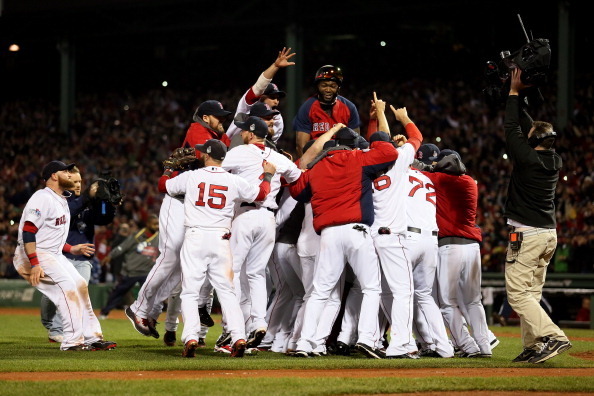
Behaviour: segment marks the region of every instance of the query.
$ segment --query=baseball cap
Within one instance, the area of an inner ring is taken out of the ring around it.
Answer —
[[[235,125],[243,131],[253,132],[257,137],[264,138],[268,136],[268,126],[263,120],[258,117],[250,116],[243,122],[236,119],[234,122]]]
[[[275,95],[279,97],[280,98],[284,98],[287,94],[283,91],[279,90],[277,85],[273,83],[269,83],[266,89],[264,90],[263,95],[272,96],[270,95]]]
[[[437,157],[440,153],[440,149],[434,144],[429,143],[421,145],[416,154],[416,159],[426,164],[431,165],[435,161],[437,161]]]
[[[443,149],[438,155],[435,161],[438,162],[445,157],[452,154],[458,157],[458,158],[461,162],[461,158],[458,152],[455,151],[450,149]]]
[[[265,117],[274,116],[280,113],[279,111],[272,110],[272,109],[268,104],[261,102],[257,102],[250,108],[249,115],[251,116],[262,117],[260,118]]]
[[[376,141],[379,141],[390,142],[390,136],[385,132],[381,131],[377,131],[371,135],[369,142],[370,144]]]
[[[359,135],[356,139],[356,147],[362,150],[368,149],[370,145],[364,137]]]
[[[224,110],[223,106],[220,101],[212,100],[208,100],[199,105],[196,111],[196,116],[201,117],[204,115],[211,115],[219,117],[225,117],[231,114],[231,112]]]
[[[42,173],[42,177],[44,180],[48,180],[51,176],[53,174],[57,172],[67,170],[71,170],[76,165],[73,163],[68,165],[61,161],[60,161],[55,160],[50,162],[43,167]]]
[[[341,145],[345,145],[354,148],[356,145],[359,134],[350,128],[346,127],[342,127],[335,135],[335,140]]]
[[[224,143],[219,140],[215,139],[209,139],[203,144],[199,144],[195,145],[195,149],[203,153],[210,155],[213,159],[221,161],[225,158],[227,152],[227,148]]]

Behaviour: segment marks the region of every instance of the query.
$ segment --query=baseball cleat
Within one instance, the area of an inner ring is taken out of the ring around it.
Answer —
[[[83,344],[77,344],[79,345],[72,346],[65,349],[63,350],[66,351],[90,351],[92,350],[90,346]]]
[[[223,331],[224,332],[220,335],[215,344],[216,346],[220,346],[229,345],[231,341],[231,334],[227,332]]]
[[[266,335],[266,329],[264,328],[259,328],[259,329],[252,331],[248,337],[247,342],[247,348],[254,348],[258,346]]]
[[[205,348],[206,346],[205,339],[203,338],[199,338],[198,343],[198,348]]]
[[[335,354],[338,355],[346,356],[350,356],[351,352],[350,350],[350,346],[343,342],[339,341],[338,341],[336,345]]]
[[[117,345],[117,343],[112,341],[100,340],[101,341],[94,342],[88,345],[91,349],[91,351],[108,350],[115,349]]]
[[[186,342],[182,353],[182,357],[190,358],[194,358],[196,354],[195,353],[196,350],[198,346],[198,341],[197,341],[193,339]]]
[[[126,316],[131,322],[135,329],[141,334],[147,336],[151,335],[148,325],[148,320],[144,318],[137,317],[129,306],[125,311]]]
[[[490,346],[492,350],[493,349],[499,345],[500,343],[500,341],[496,338],[494,339],[490,342]]]
[[[369,358],[380,359],[382,358],[380,353],[378,350],[367,345],[362,343],[357,343],[356,345],[356,349],[361,352],[366,356]]]
[[[157,339],[161,336],[160,335],[156,329],[157,322],[155,319],[149,318],[147,320],[147,326],[149,330],[150,336],[151,336]]]
[[[305,351],[301,350],[297,350],[291,355],[290,356],[302,358],[309,358],[311,357],[309,353]]]
[[[163,340],[166,346],[175,346],[176,344],[176,331],[166,331],[164,335],[164,336]]]
[[[246,350],[246,341],[243,339],[239,339],[233,344],[230,355],[231,357],[235,357],[239,358],[243,357]]]
[[[199,308],[199,312],[200,324],[207,327],[211,327],[214,326],[214,321],[210,315],[206,307],[207,306]]]
[[[409,353],[404,353],[406,354],[394,355],[390,355],[386,356],[386,359],[416,359],[419,357],[416,357]]]
[[[467,353],[469,352],[462,352],[459,356],[459,357],[464,358],[476,358],[480,357],[481,353],[479,352]]]
[[[48,341],[51,343],[62,343],[63,341],[63,336],[61,335],[49,335],[48,337]]]

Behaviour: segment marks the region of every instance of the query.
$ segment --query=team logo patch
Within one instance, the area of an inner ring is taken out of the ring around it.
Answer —
[[[31,214],[37,216],[35,217],[40,217],[41,215],[41,211],[38,209],[30,209],[29,212]]]
[[[252,132],[254,131],[256,127],[255,124],[251,124],[250,127],[250,131]]]

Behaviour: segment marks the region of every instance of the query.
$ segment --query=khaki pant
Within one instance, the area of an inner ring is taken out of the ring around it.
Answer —
[[[508,244],[505,270],[507,298],[511,306],[520,317],[523,347],[529,349],[541,349],[544,336],[564,341],[568,340],[564,333],[550,318],[539,304],[545,280],[547,267],[555,251],[557,243],[556,229],[529,228],[524,234],[524,238],[520,250],[512,251]]]

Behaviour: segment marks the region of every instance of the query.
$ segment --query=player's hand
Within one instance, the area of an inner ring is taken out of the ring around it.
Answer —
[[[373,99],[371,100],[371,104],[369,116],[371,120],[376,120],[377,118],[377,111],[375,103]]]
[[[374,97],[373,101],[375,105],[376,111],[378,113],[383,113],[385,112],[386,104],[383,100],[377,98],[377,95],[375,91],[373,93],[373,97]]]
[[[287,48],[283,47],[283,48],[279,53],[276,60],[275,59],[274,65],[279,68],[283,68],[288,66],[295,65],[295,62],[290,62],[289,59],[290,59],[297,54],[295,52],[291,53],[291,47]]]
[[[406,107],[399,108],[397,109],[393,107],[395,106],[390,105],[390,107],[394,114],[397,120],[402,123],[404,127],[407,123],[412,122],[408,116],[407,110]]]
[[[393,141],[399,148],[407,142],[407,138],[404,135],[398,134],[393,137]]]
[[[41,265],[37,265],[33,267],[32,267],[30,272],[27,280],[32,286],[36,286],[40,284],[40,279],[44,277],[45,275]]]
[[[175,149],[170,156],[172,158],[182,158],[188,156],[196,156],[196,149],[188,147],[188,148],[181,147]]]
[[[83,255],[87,257],[90,257],[95,252],[95,248],[93,244],[88,243],[84,243],[84,244],[73,245],[71,248],[70,253],[74,255]]]
[[[346,125],[342,123],[337,123],[329,130],[325,133],[329,133],[332,132],[331,135],[333,135],[341,129],[346,127]]]
[[[265,173],[269,173],[273,175],[276,173],[276,169],[275,165],[265,160],[264,160],[262,164],[263,169]]]

